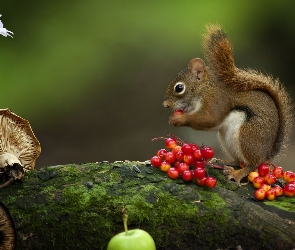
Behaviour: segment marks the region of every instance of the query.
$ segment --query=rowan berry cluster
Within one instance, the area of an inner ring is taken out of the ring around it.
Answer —
[[[214,155],[214,151],[211,147],[202,145],[201,147],[196,144],[183,142],[180,138],[174,137],[162,138],[164,137],[159,137],[152,140],[165,139],[165,147],[157,151],[156,155],[151,158],[151,163],[155,168],[159,168],[161,171],[166,172],[169,178],[173,179],[177,179],[181,177],[185,181],[194,181],[200,186],[206,186],[212,188],[216,186],[216,180],[214,177],[210,177],[206,171],[205,165]]]
[[[276,199],[276,197],[284,195],[287,197],[293,197],[295,194],[295,173],[291,171],[284,171],[282,167],[271,164],[265,163],[261,163],[258,167],[258,172],[251,172],[248,176],[248,180],[253,183],[253,184],[256,189],[254,193],[255,199],[260,200],[264,200],[266,197],[268,200],[272,200]]]

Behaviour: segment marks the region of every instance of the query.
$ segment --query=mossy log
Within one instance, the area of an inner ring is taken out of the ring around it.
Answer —
[[[256,202],[252,197],[253,193],[252,185],[245,185],[238,189],[235,183],[226,181],[219,170],[209,168],[209,174],[216,177],[218,181],[217,187],[210,189],[198,186],[194,183],[185,183],[181,180],[172,180],[159,170],[140,162],[116,162],[111,164],[107,162],[78,164],[44,167],[27,173],[23,183],[16,183],[9,187],[0,190],[0,200],[7,206],[14,220],[17,232],[17,248],[22,250],[29,249],[105,249],[112,236],[119,232],[123,231],[122,212],[123,206],[128,216],[128,223],[129,229],[140,228],[149,232],[154,239],[158,250],[165,249],[249,249],[291,249],[295,247],[295,198],[280,197],[273,201]]]

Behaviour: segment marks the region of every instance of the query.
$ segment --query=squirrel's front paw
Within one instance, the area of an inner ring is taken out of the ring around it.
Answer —
[[[173,125],[174,126],[184,126],[186,121],[185,116],[186,115],[176,115],[171,117],[170,116],[169,124]]]

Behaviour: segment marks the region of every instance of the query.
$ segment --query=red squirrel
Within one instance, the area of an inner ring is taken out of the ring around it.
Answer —
[[[206,64],[201,58],[195,58],[190,61],[187,68],[179,73],[177,75],[168,87],[163,104],[164,108],[170,108],[174,111],[181,110],[170,117],[169,124],[176,126],[187,126],[197,130],[218,131],[219,140],[223,150],[238,164],[243,163],[245,167],[238,170],[226,165],[223,173],[229,178],[240,184],[241,179],[257,168],[260,163],[270,161],[280,156],[287,146],[292,124],[292,108],[290,98],[285,88],[278,80],[251,69],[240,69],[235,66],[232,46],[224,31],[217,25],[207,25],[207,32],[203,37],[203,45]]]

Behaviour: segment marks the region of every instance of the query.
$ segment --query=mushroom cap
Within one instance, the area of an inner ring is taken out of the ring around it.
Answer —
[[[13,113],[8,109],[0,109],[0,154],[8,153],[13,155],[18,158],[25,170],[34,170],[36,160],[41,152],[41,147],[39,142],[35,136],[28,121]]]
[[[0,202],[0,249],[12,250],[15,249],[16,245],[16,233],[14,223],[12,218],[7,208]]]

